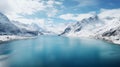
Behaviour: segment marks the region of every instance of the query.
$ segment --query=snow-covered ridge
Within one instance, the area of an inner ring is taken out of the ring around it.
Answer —
[[[42,28],[41,28],[38,26],[34,24],[28,25],[30,24],[24,24],[17,21],[10,21],[8,17],[1,13],[0,14],[0,35],[12,35],[25,36],[32,36],[41,35],[42,33]]]
[[[39,35],[43,35],[43,29],[36,24],[25,24],[18,21],[12,21],[13,24],[19,28],[22,34],[18,34],[21,35],[23,34],[27,36],[27,35],[31,36],[29,35],[36,35],[34,36]]]
[[[1,13],[0,14],[0,42],[9,41],[10,40],[21,39],[30,38],[34,36],[40,35],[43,33],[35,29],[29,27],[31,26],[28,25],[24,25],[26,24],[19,23],[16,21],[17,22],[13,21],[10,21],[8,17]]]
[[[64,35],[62,34],[69,36],[76,36],[74,35],[80,36],[84,36],[89,35],[94,33],[94,29],[103,25],[103,21],[101,21],[97,15],[93,15],[95,16],[92,16],[88,18],[84,18],[84,19],[73,24],[71,24],[66,28],[64,32],[59,35]],[[102,23],[101,24],[101,22],[102,22]]]
[[[17,32],[21,32],[20,31],[15,25],[10,22],[10,21],[4,14],[0,13],[0,35],[7,34],[16,34]]]
[[[0,15],[0,42],[12,40],[16,39],[20,39],[29,38],[30,36],[30,38],[34,36],[40,35],[44,35],[42,34],[47,35],[51,35],[56,34],[57,36],[57,34],[53,32],[55,30],[54,28],[53,31],[51,31],[52,28],[49,29],[51,30],[44,29],[43,29],[39,23],[38,22],[27,24],[24,23],[26,22],[21,22],[13,20],[9,20],[9,18],[3,14],[1,12]]]
[[[66,28],[60,35],[68,36],[72,37],[70,36],[79,37],[91,37],[105,40],[115,43],[120,44],[120,14],[113,14],[113,11],[112,14],[114,15],[109,14],[111,13],[106,13],[109,15],[105,15],[106,12],[102,12],[102,13],[94,15],[92,15],[92,16],[88,18],[89,17],[82,19],[83,20],[77,22],[73,24],[71,24],[68,26]]]

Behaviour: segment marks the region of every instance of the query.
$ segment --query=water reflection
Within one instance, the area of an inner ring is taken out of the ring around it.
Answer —
[[[4,59],[4,63],[0,62],[1,64],[5,64],[1,66],[0,67],[119,67],[120,65],[120,57],[119,59],[120,53],[120,46],[114,45],[115,44],[110,44],[105,42],[91,39],[87,39],[71,38],[64,37],[52,36],[41,36],[35,39],[26,40],[14,41],[8,43],[2,44],[0,46],[0,56],[5,55],[10,55],[9,57]]]
[[[0,46],[0,67],[8,67],[8,62],[9,64],[8,59],[11,55],[12,50],[9,44],[7,44],[1,43]]]

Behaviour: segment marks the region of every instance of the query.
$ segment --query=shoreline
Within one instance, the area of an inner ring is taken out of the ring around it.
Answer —
[[[28,39],[36,38],[36,36],[23,36],[11,35],[3,35],[1,36],[0,34],[0,44],[3,43],[15,40],[19,40]]]
[[[10,35],[3,35],[1,36],[0,34],[0,44],[3,43],[15,40],[19,40],[30,39],[36,38],[38,36],[24,36]],[[66,37],[71,37],[75,38],[73,37],[77,38],[75,37],[80,38],[87,38],[94,39],[101,40],[111,43],[115,44],[120,45],[120,41],[111,40],[113,39],[109,38],[109,39],[105,37],[99,37],[91,36],[87,37],[81,36],[83,37],[79,36],[63,36]]]
[[[109,38],[104,37],[100,37],[92,36],[64,36],[66,37],[70,37],[75,38],[73,37],[77,38],[75,37],[80,38],[87,38],[100,40],[110,43],[118,45],[120,45],[120,40],[116,41],[118,40],[114,40],[108,37]]]
[[[107,37],[97,36],[99,37],[95,37],[95,39],[104,40],[102,41],[107,41],[107,42],[115,44],[120,45],[120,40],[115,39],[111,37]]]

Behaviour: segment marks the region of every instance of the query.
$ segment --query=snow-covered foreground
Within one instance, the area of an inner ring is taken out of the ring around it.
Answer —
[[[10,35],[3,35],[1,36],[0,34],[0,43],[13,40],[22,39],[34,38],[35,37],[30,37],[22,36]]]

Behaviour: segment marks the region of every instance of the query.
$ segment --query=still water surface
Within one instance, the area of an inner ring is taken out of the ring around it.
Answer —
[[[118,45],[113,44],[98,40],[82,38],[72,38],[56,36],[40,36],[34,39],[22,40],[13,41],[1,44],[0,45],[0,67],[120,67],[120,46]]]

